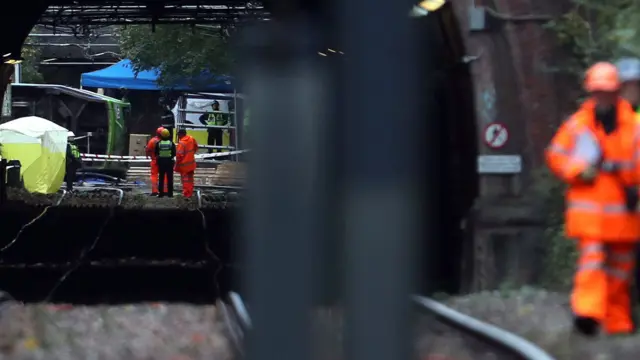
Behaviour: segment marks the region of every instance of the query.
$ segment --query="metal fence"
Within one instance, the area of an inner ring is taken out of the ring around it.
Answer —
[[[342,296],[347,318],[346,349],[348,358],[372,360],[407,359],[411,357],[410,295],[415,277],[414,245],[430,216],[425,211],[421,190],[438,191],[420,183],[426,162],[418,158],[418,142],[429,143],[429,133],[423,131],[424,118],[419,106],[418,95],[423,101],[428,94],[418,94],[416,44],[408,14],[412,5],[410,1],[384,1],[344,0],[335,4],[341,36],[338,47],[346,53],[340,77],[330,70],[325,59],[317,54],[317,48],[326,43],[326,29],[301,15],[289,17],[289,22],[274,22],[246,31],[245,91],[252,100],[252,148],[248,195],[246,259],[246,292],[252,316],[253,330],[249,337],[249,359],[310,359],[310,311],[326,274],[339,263],[336,251],[327,250],[328,246],[343,250],[344,260]],[[335,99],[343,99],[341,109]]]

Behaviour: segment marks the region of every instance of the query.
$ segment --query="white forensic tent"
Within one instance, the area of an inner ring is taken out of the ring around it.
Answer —
[[[19,160],[21,164],[21,174],[25,187],[29,192],[50,194],[55,193],[60,189],[64,179],[68,130],[48,120],[34,116],[30,116],[17,119],[0,125],[0,142],[2,146],[0,152],[3,158],[10,160]]]

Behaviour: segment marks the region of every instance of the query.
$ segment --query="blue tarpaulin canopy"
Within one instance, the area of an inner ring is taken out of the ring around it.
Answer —
[[[125,59],[115,64],[103,69],[87,73],[81,74],[81,87],[101,88],[139,90],[162,90],[162,88],[157,82],[159,74],[158,70],[141,71],[136,75],[130,60]],[[213,76],[213,81],[196,88],[186,85],[180,85],[173,87],[174,90],[185,91],[202,91],[222,93],[230,93],[234,92],[234,88],[232,84],[232,78],[228,76]]]

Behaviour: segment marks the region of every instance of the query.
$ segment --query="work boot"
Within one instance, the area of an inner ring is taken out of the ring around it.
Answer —
[[[597,335],[599,331],[600,325],[598,321],[593,318],[580,316],[575,316],[573,324],[575,332],[576,331],[583,335],[592,337]]]
[[[153,192],[149,195],[154,197],[159,195],[159,193],[157,192]]]

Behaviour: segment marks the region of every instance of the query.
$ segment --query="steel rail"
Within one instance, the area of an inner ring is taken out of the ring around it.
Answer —
[[[525,360],[555,360],[544,350],[525,339],[493,325],[488,324],[477,319],[454,310],[442,303],[429,298],[417,295],[412,295],[411,300],[414,306],[418,311],[435,315],[437,319],[441,322],[451,326],[462,332],[500,349],[508,352],[518,359]],[[228,296],[231,305],[237,316],[238,321],[240,325],[245,332],[251,330],[252,326],[251,318],[242,297],[237,292],[230,292]]]
[[[467,315],[460,313],[441,303],[429,298],[416,295],[412,295],[411,299],[414,305],[418,310],[435,315],[439,321],[455,328],[460,331],[502,350],[507,351],[518,359],[525,360],[553,360],[555,359],[542,349],[525,339],[507,331],[486,323]]]
[[[216,306],[227,328],[227,335],[230,339],[236,351],[240,357],[244,357],[245,353],[243,342],[244,335],[241,328],[238,327],[238,322],[232,314],[232,311],[229,311],[228,306],[225,302],[220,299],[216,302]]]
[[[197,190],[195,191],[197,198],[197,209],[198,209],[202,208],[202,199],[201,190]]]
[[[233,309],[235,312],[239,321],[240,325],[245,332],[249,331],[252,327],[252,322],[247,308],[242,298],[238,293],[234,292],[230,292],[228,296]]]

